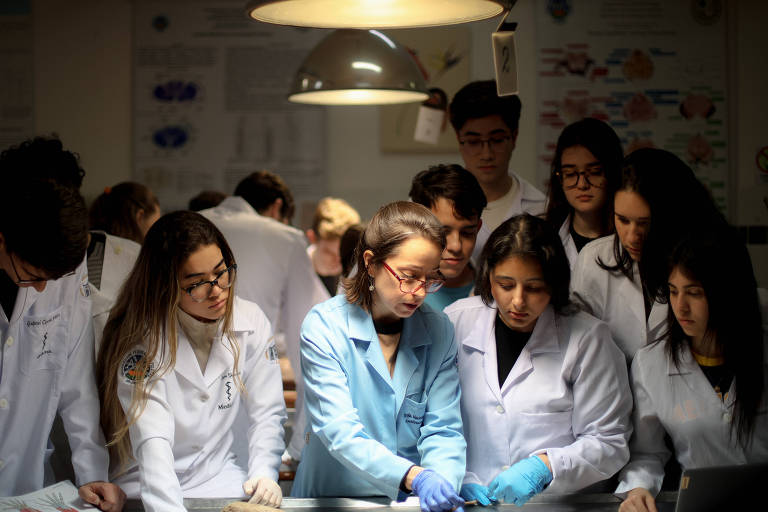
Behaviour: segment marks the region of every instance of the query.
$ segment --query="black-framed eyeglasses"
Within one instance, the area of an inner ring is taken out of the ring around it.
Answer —
[[[413,278],[405,278],[401,277],[388,265],[384,262],[381,264],[398,280],[400,291],[404,294],[412,294],[423,288],[425,289],[426,293],[433,293],[437,291],[444,285],[444,279],[433,279],[421,280]]]
[[[583,176],[586,183],[597,188],[602,188],[605,186],[606,178],[604,171],[600,168],[593,168],[585,171],[567,170],[562,170],[555,173],[560,180],[564,188],[572,189],[578,186],[581,177]]]
[[[507,134],[497,134],[486,139],[478,137],[469,137],[459,140],[460,145],[465,148],[468,153],[474,155],[481,153],[485,144],[488,144],[489,148],[494,152],[502,151],[506,149],[508,142],[511,138],[511,136]]]
[[[35,285],[35,284],[49,281],[52,278],[45,278],[36,276],[31,279],[21,279],[17,269],[15,265],[13,253],[10,253],[9,256],[13,270],[16,275],[16,279],[15,284],[18,286]],[[74,275],[76,271],[74,270],[65,274],[59,277],[64,277]]]
[[[183,289],[195,302],[202,302],[209,298],[213,290],[214,285],[223,290],[229,289],[232,285],[237,267],[236,263],[228,267],[217,274],[215,280],[197,282],[193,285]]]

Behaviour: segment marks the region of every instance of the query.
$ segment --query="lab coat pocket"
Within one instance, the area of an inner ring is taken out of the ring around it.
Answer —
[[[66,328],[64,317],[64,305],[55,310],[44,315],[29,315],[22,318],[23,325],[21,331],[21,342],[26,349],[26,356],[22,368],[23,373],[28,375],[41,370],[54,371],[64,369],[67,357]]]
[[[398,446],[402,447],[412,445],[417,441],[420,435],[420,429],[423,424],[427,401],[417,402],[406,397],[401,407],[398,424]]]
[[[519,426],[521,433],[521,437],[530,440],[538,440],[532,444],[544,443],[550,446],[560,445],[560,443],[569,444],[573,441],[572,426],[572,409],[567,411],[547,412],[520,412],[520,422]]]

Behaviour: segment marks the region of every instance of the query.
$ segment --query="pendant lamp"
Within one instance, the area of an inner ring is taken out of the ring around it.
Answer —
[[[299,68],[292,83],[289,102],[326,105],[373,105],[420,102],[428,98],[426,83],[414,60],[406,50],[386,35],[375,30],[361,30],[341,29],[331,33],[314,48]]]
[[[493,17],[512,7],[518,0],[253,0],[247,4],[246,13],[255,20],[276,24],[322,28],[353,28],[364,29],[373,28],[382,29],[437,26],[476,21]]]

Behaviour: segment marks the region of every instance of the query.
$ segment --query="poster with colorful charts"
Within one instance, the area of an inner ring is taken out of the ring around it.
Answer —
[[[622,0],[579,1],[575,0],[549,0],[536,3],[535,13],[538,107],[537,178],[541,186],[549,176],[552,158],[559,134],[566,125],[585,117],[594,117],[608,122],[621,138],[626,154],[640,147],[655,147],[671,151],[684,160],[709,187],[722,210],[726,212],[728,196],[728,127],[726,21],[722,0],[680,1],[675,2]]]

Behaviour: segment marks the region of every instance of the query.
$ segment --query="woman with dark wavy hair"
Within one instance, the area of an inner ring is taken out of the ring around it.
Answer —
[[[765,347],[768,340],[766,295],[760,301],[748,251],[734,228],[723,227],[715,230],[693,232],[676,246],[668,260],[668,289],[670,309],[667,321],[668,332],[665,337],[638,351],[632,363],[632,380],[635,397],[634,426],[630,463],[622,470],[617,494],[626,499],[619,510],[626,512],[656,511],[654,497],[660,490],[664,476],[665,463],[673,455],[683,469],[711,466],[768,463],[768,372]],[[672,450],[665,444],[665,434],[672,440]]]
[[[526,214],[506,220],[493,232],[484,248],[476,296],[459,300],[444,310],[455,326],[459,352],[458,361],[462,392],[461,407],[467,441],[467,470],[461,490],[462,498],[487,505],[495,499],[521,506],[530,498],[546,489],[552,493],[572,493],[613,476],[627,460],[632,402],[624,360],[604,323],[569,306],[569,264],[556,230],[546,221]]]
[[[666,297],[667,255],[680,239],[693,229],[725,223],[709,191],[696,177],[691,169],[675,155],[663,150],[646,148],[635,151],[625,158],[622,170],[621,183],[612,201],[616,234],[591,242],[580,252],[571,283],[573,299],[589,313],[608,323],[614,340],[630,362],[638,349],[660,336],[667,314]]]

